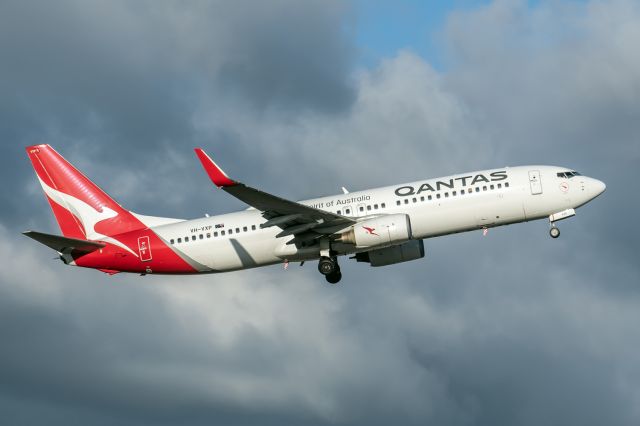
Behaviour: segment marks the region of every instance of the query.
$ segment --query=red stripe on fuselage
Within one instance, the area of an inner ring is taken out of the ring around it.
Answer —
[[[105,269],[124,272],[146,273],[181,274],[191,274],[199,272],[181,257],[154,232],[148,229],[119,234],[112,237],[133,251],[135,255],[119,246],[106,242],[107,246],[100,250],[75,258],[76,266],[99,269]],[[148,261],[141,261],[138,244],[138,238],[147,236],[151,245],[147,249],[151,249],[152,259]]]

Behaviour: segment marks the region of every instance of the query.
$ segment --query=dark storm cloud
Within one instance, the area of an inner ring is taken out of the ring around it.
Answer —
[[[124,170],[143,164],[158,164],[160,170],[174,167],[175,155],[192,158],[191,148],[202,143],[192,125],[192,116],[201,102],[237,102],[247,105],[247,114],[259,114],[266,109],[286,110],[299,109],[335,113],[347,109],[354,95],[350,85],[351,48],[346,36],[348,7],[336,2],[234,2],[191,2],[187,4],[160,2],[3,2],[0,8],[0,55],[3,64],[0,85],[1,137],[11,155],[3,156],[2,178],[27,178],[23,168],[10,167],[25,145],[46,142],[59,148],[73,147],[76,161],[97,165],[93,177],[101,183],[117,174],[113,162]],[[23,212],[23,206],[3,192],[2,201],[14,211]],[[233,138],[206,140],[223,146],[235,144]],[[132,208],[147,206],[142,202]]]
[[[242,26],[240,32],[234,31],[230,45],[230,58],[221,65],[219,88],[225,91],[237,91],[262,108],[272,105],[289,110],[301,108],[306,109],[316,109],[328,112],[342,112],[352,103],[354,93],[348,82],[353,60],[353,48],[344,41],[348,22],[343,18],[347,9],[345,5],[337,2],[287,2],[272,4],[247,1],[236,4],[235,15]]]
[[[343,27],[348,10],[339,4],[190,3],[189,9],[172,3],[70,3],[74,7],[4,3],[0,29],[2,52],[13,60],[2,70],[0,107],[5,181],[18,184],[4,186],[0,250],[0,409],[6,422],[29,424],[159,424],[488,424],[637,424],[640,398],[638,237],[634,213],[640,207],[628,184],[638,178],[637,106],[640,9],[632,2],[593,2],[582,6],[543,2],[531,9],[523,2],[498,1],[480,9],[452,15],[443,35],[452,63],[444,74],[407,50],[371,69],[350,74],[351,42],[329,29]],[[343,259],[344,280],[338,288],[326,288],[313,264],[190,278],[113,276],[61,266],[49,250],[17,235],[15,226],[54,232],[55,226],[20,145],[53,137],[60,151],[125,204],[146,213],[189,216],[196,212],[245,207],[211,188],[188,148],[199,143],[211,148],[230,173],[259,187],[296,198],[331,192],[343,183],[354,189],[505,164],[554,163],[574,167],[609,184],[606,193],[560,225],[564,235],[551,241],[544,221],[532,223],[426,241],[427,259],[375,270]],[[305,28],[298,41],[286,39],[287,32]],[[72,36],[89,28],[86,38]]]

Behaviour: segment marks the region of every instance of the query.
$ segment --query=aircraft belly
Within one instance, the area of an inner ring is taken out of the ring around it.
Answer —
[[[501,225],[523,221],[525,218],[521,196],[516,193],[492,195],[488,198],[460,199],[431,205],[410,214],[413,235],[415,239],[466,231],[474,229]]]
[[[523,206],[526,213],[526,220],[533,220],[547,217],[549,215],[568,208],[574,207],[569,199],[564,196],[558,196],[554,194],[546,194],[542,196],[532,195],[526,196],[523,202]]]
[[[475,209],[476,215],[476,225],[479,227],[488,227],[523,221],[525,218],[524,210],[522,206],[521,196],[515,192],[511,194],[499,194],[478,204]]]
[[[282,260],[274,255],[274,240],[270,238],[245,237],[223,239],[218,241],[199,243],[194,243],[192,247],[187,247],[184,252],[198,262],[203,264],[218,272],[251,268],[281,262]]]
[[[422,238],[450,233],[462,229],[467,229],[475,227],[475,220],[473,211],[460,207],[451,206],[433,205],[428,208],[424,208],[410,214],[412,233],[414,238]]]

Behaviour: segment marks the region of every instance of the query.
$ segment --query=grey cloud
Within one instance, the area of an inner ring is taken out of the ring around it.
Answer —
[[[177,159],[191,158],[190,148],[202,143],[192,125],[192,117],[201,103],[211,100],[220,104],[238,103],[246,106],[247,114],[260,114],[265,110],[315,110],[331,114],[347,109],[353,97],[349,74],[353,58],[350,40],[346,39],[349,7],[341,3],[311,2],[302,6],[298,2],[282,1],[260,4],[252,2],[194,2],[186,5],[167,2],[68,2],[4,2],[0,7],[0,54],[3,58],[0,110],[3,114],[0,134],[11,155],[2,158],[2,179],[14,178],[11,158],[18,158],[24,145],[46,142],[58,146],[73,146],[79,165],[103,166],[94,171],[93,177],[99,182],[112,178],[114,162],[130,169],[146,161],[169,169]],[[15,200],[3,194],[2,201],[18,213],[23,209]],[[22,180],[27,178],[26,168],[15,172]],[[234,144],[234,139],[224,138],[215,142]],[[148,206],[138,200],[132,208]]]
[[[444,87],[442,76],[420,58],[408,51],[401,51],[397,57],[384,60],[376,70],[358,72],[356,81],[357,97],[349,111],[338,117],[308,113],[303,113],[293,119],[283,120],[273,116],[255,123],[254,117],[243,114],[222,112],[215,104],[198,113],[195,124],[202,134],[212,134],[223,125],[236,135],[235,157],[230,158],[225,170],[233,175],[239,173],[245,168],[246,158],[242,153],[247,151],[256,152],[257,164],[250,163],[252,170],[259,173],[263,187],[272,185],[274,191],[289,191],[282,194],[299,198],[309,198],[322,194],[332,194],[343,184],[348,184],[350,190],[386,185],[393,181],[411,181],[427,176],[441,175],[490,163],[491,149],[479,149],[486,141],[466,106],[452,93]],[[309,186],[307,180],[290,179],[303,173],[315,185]]]
[[[611,162],[614,147],[627,158],[637,161],[640,153],[632,142],[638,120],[638,105],[640,61],[632,52],[639,37],[636,24],[640,12],[637,3],[628,1],[592,2],[582,6],[563,7],[544,2],[534,13],[527,13],[526,2],[497,1],[475,13],[459,13],[452,16],[446,29],[447,40],[451,40],[452,69],[447,78],[449,86],[470,106],[481,111],[488,125],[501,121],[500,133],[495,132],[495,141],[506,149],[516,145],[520,154],[540,157],[547,154],[540,146],[553,147],[562,161],[570,155],[573,160],[590,162],[594,154]],[[565,148],[576,141],[584,150],[570,150]],[[484,84],[475,83],[479,77]]]

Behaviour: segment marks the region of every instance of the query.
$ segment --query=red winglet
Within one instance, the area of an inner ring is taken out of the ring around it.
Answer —
[[[211,158],[200,148],[196,148],[195,151],[205,170],[208,175],[214,184],[219,188],[236,185],[237,183],[229,178]]]

